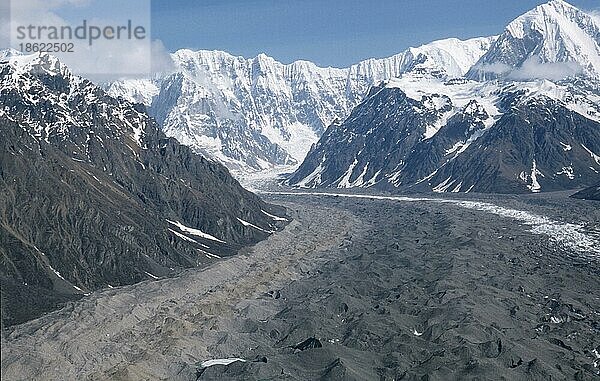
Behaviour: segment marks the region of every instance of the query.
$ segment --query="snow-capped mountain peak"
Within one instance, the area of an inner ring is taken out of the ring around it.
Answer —
[[[409,48],[407,52],[403,53],[406,57],[411,57],[414,61],[409,66],[409,71],[414,71],[415,68],[420,68],[432,72],[438,71],[447,76],[454,77],[462,77],[481,56],[482,52],[488,50],[492,41],[498,36],[479,38],[463,41],[456,38],[451,38],[440,40],[414,48]]]
[[[452,38],[408,49],[392,57],[366,60],[346,68],[320,67],[309,61],[302,60],[284,64],[264,54],[251,58],[239,57],[220,51],[181,49],[171,55],[178,71],[157,81],[146,80],[138,83],[117,82],[106,86],[110,94],[146,104],[166,133],[198,151],[227,164],[232,169],[261,169],[300,162],[321,133],[335,120],[345,118],[356,105],[361,102],[371,86],[384,80],[400,76],[408,72],[440,78],[460,77],[486,52],[496,37],[485,37],[463,41]]]
[[[489,50],[468,73],[468,77],[474,79],[487,79],[501,77],[512,77],[518,79],[527,79],[545,77],[556,79],[577,75],[596,77],[600,76],[600,25],[594,17],[561,0],[553,0],[535,8],[520,16],[510,23]]]
[[[38,74],[47,74],[52,76],[59,75],[66,77],[72,77],[72,73],[68,67],[62,63],[54,56],[47,53],[41,53],[28,55],[24,55],[17,51],[11,49],[4,52],[2,56],[7,57],[3,59],[8,62],[10,66],[14,69],[13,74],[14,79],[18,78],[21,74],[28,72]]]
[[[464,77],[455,63],[461,55],[448,48],[451,39],[407,51],[412,60],[408,70],[371,91],[343,122],[328,129],[295,173],[288,179],[288,183],[300,187],[363,187],[398,188],[444,192],[532,192],[567,189],[596,182],[599,174],[600,120],[600,29],[592,17],[563,1],[555,0],[529,11],[512,22]]]
[[[17,123],[34,138],[48,142],[67,142],[71,144],[79,137],[102,133],[106,134],[117,133],[131,138],[130,142],[139,148],[146,146],[143,141],[148,118],[141,110],[137,110],[127,101],[118,101],[107,95],[105,91],[88,80],[72,74],[71,70],[55,56],[45,53],[28,55],[14,55],[0,64],[0,93],[4,102],[0,110],[0,115],[5,121]],[[73,153],[87,158],[86,139],[78,147],[73,147]],[[103,131],[97,130],[102,123]]]
[[[572,20],[576,18],[581,11],[562,0],[552,0],[552,1],[542,4],[513,20],[506,28],[514,37],[523,39],[528,32],[527,27],[542,32],[548,29],[548,27],[556,27],[554,21],[568,19]]]

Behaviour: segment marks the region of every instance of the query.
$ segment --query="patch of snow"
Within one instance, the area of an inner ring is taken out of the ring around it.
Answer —
[[[167,219],[166,221],[171,224],[177,227],[181,231],[192,235],[222,243],[226,243],[226,242],[213,236],[198,229],[188,227],[182,224],[178,221],[172,221]]]
[[[433,188],[433,192],[440,193],[446,192],[447,189],[454,184],[455,181],[451,181],[451,177],[448,177],[447,179]]]
[[[207,360],[201,363],[200,367],[203,368],[207,368],[216,365],[224,365],[226,366],[232,363],[237,362],[246,362],[246,360],[239,358],[225,358],[223,359],[217,359]]]
[[[269,231],[259,227],[255,225],[240,218],[237,218],[237,219],[242,225],[251,227],[258,230],[269,234],[273,233],[273,231]]]
[[[263,210],[261,210],[261,212],[272,219],[276,221],[289,221],[285,218],[280,217],[270,214],[267,212]]]
[[[297,187],[303,188],[307,188],[311,187],[313,188],[321,184],[321,175],[324,169],[323,164],[325,157],[323,157],[322,162],[308,175],[303,179],[296,184]]]
[[[419,332],[415,329],[417,328],[413,328],[413,335],[418,336],[422,336],[423,334],[423,332]]]
[[[564,142],[559,142],[561,145],[563,149],[563,151],[568,151],[572,150],[572,146],[568,144],[562,143]]]
[[[450,192],[455,193],[459,193],[463,183],[461,182]]]
[[[348,188],[352,187],[352,184],[350,183],[350,179],[353,173],[354,169],[358,163],[358,162],[357,158],[355,158],[346,171],[341,177],[339,180],[337,187],[340,188]]]
[[[574,173],[572,166],[568,166],[566,167],[562,167],[562,170],[556,173],[558,175],[563,175],[563,174],[569,178],[571,180],[575,178]]]
[[[207,252],[203,250],[198,249],[198,251],[205,254],[207,258],[221,259],[223,257],[218,256],[218,255]]]
[[[458,141],[454,146],[446,150],[445,153],[446,156],[458,151],[465,145],[465,142],[463,141]]]
[[[377,178],[380,174],[382,171],[382,169],[379,169],[373,176],[373,177],[364,184],[367,188],[372,186],[376,184],[377,182]]]
[[[148,272],[144,271],[143,272],[150,277],[155,280],[159,279],[160,278]]]
[[[70,285],[78,291],[83,292],[83,290],[77,286],[73,284],[67,280],[55,269],[48,263],[48,267],[62,280],[69,284]]]
[[[425,181],[429,180],[435,176],[439,170],[439,168],[435,170],[432,173],[416,182],[416,184],[419,184]]]
[[[600,156],[599,156],[593,152],[583,144],[580,145],[590,154],[592,158],[596,163],[600,165]]]
[[[532,193],[538,193],[541,191],[541,187],[537,179],[538,174],[539,175],[543,177],[545,176],[537,169],[537,165],[535,159],[534,159],[532,164],[532,168],[530,177],[532,182],[531,185],[526,186],[531,190]]]
[[[186,241],[198,244],[198,242],[193,239],[186,236],[170,228],[168,228],[169,231],[178,237]]]
[[[430,139],[437,134],[440,129],[445,126],[450,118],[456,114],[456,110],[450,110],[441,115],[441,117],[433,124],[425,126],[427,127],[423,135],[423,139],[426,140]]]

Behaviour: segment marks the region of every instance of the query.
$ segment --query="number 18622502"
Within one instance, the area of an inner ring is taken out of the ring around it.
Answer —
[[[19,50],[22,52],[29,53],[44,52],[53,53],[74,52],[74,43],[19,43]]]

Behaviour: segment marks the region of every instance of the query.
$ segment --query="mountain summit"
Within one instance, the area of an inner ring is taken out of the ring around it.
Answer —
[[[345,121],[330,126],[299,168],[289,179],[290,184],[302,187],[374,187],[393,189],[425,190],[439,192],[472,192],[519,193],[571,189],[596,183],[600,175],[600,84],[597,73],[600,66],[599,29],[592,17],[562,1],[556,0],[540,6],[513,21],[463,78],[447,78],[410,71],[371,90],[368,97],[356,107]]]
[[[567,76],[580,74],[600,77],[600,26],[592,16],[561,0],[553,0],[535,8],[512,21],[489,49],[473,67],[466,76],[472,79],[489,79],[501,77],[507,77],[515,79],[527,79],[538,78],[559,79]]]
[[[178,72],[156,81],[146,81],[145,85],[137,81],[116,82],[107,87],[110,94],[134,101],[144,101],[167,135],[175,138],[193,149],[225,164],[231,169],[258,170],[280,165],[291,165],[302,161],[310,147],[334,120],[345,118],[356,105],[361,102],[371,86],[404,73],[429,74],[442,78],[461,77],[489,48],[495,37],[486,37],[463,41],[454,38],[442,40],[407,50],[388,58],[366,60],[346,68],[322,68],[307,60],[284,64],[264,54],[248,59],[219,51],[203,51],[179,50],[172,55]]]

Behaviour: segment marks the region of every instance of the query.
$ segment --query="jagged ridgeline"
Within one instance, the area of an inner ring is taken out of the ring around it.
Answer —
[[[45,54],[4,58],[0,65],[0,274],[2,292],[2,323],[8,325],[25,321],[92,290],[128,284],[171,274],[181,269],[202,265],[265,238],[281,226],[285,210],[265,203],[239,185],[223,166],[191,152],[189,148],[164,135],[141,106],[111,97],[89,81],[74,75],[54,57]]]
[[[193,51],[185,49],[179,50],[171,55],[176,67],[175,73],[151,79],[130,79],[107,84],[108,93],[146,104],[167,135],[177,138],[181,142],[220,161],[232,169],[247,171],[300,163],[311,146],[335,119],[343,119],[363,99],[369,88],[383,80],[398,76],[405,72],[428,70],[441,74],[461,76],[489,49],[496,37],[484,37],[463,41],[452,38],[409,49],[388,58],[366,60],[346,68],[320,67],[310,61],[298,61],[288,64],[283,64],[264,54],[248,59],[219,51]]]
[[[288,182],[292,185],[303,187],[372,187],[396,191],[523,193],[575,189],[596,184],[600,179],[600,25],[594,17],[561,0],[554,0],[537,7],[514,20],[465,74],[458,77],[447,71],[433,70],[429,67],[409,71],[372,89],[364,101],[354,108],[348,118],[329,127]]]

